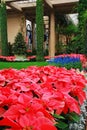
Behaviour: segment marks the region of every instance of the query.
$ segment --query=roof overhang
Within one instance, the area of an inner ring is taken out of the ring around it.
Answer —
[[[75,7],[76,7],[78,2],[80,1],[78,0],[44,0],[44,15],[50,15],[50,13],[53,9],[55,13],[66,14],[74,13],[75,11]],[[10,7],[10,10],[9,8],[7,9],[8,13],[16,11],[17,12],[22,12],[26,15],[25,16],[31,19],[35,19],[36,9],[36,0],[5,0],[8,7]]]

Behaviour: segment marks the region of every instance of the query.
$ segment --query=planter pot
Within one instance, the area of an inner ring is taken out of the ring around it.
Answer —
[[[26,61],[27,59],[25,55],[15,55],[16,59],[15,57],[15,61]]]

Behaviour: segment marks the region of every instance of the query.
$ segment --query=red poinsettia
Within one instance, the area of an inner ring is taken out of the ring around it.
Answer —
[[[5,117],[1,119],[0,120],[0,126],[6,126],[8,129],[8,126],[10,130],[21,130],[20,124],[19,126],[15,121],[14,121],[9,118]]]
[[[56,124],[55,119],[52,114],[59,114],[57,115],[66,114],[70,112],[74,112],[78,114],[80,114],[80,106],[84,101],[86,99],[86,95],[83,89],[84,89],[87,82],[84,76],[80,74],[77,73],[74,69],[68,70],[64,68],[60,68],[53,66],[48,66],[40,67],[32,66],[25,69],[17,70],[12,68],[8,69],[0,70],[0,126],[6,126],[6,129],[13,130],[46,130],[44,129],[51,130],[57,130],[55,126],[54,125]]]

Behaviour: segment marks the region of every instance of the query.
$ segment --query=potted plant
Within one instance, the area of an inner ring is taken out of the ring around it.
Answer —
[[[16,60],[24,60],[26,57],[26,49],[27,51],[25,40],[24,42],[24,38],[21,32],[18,32],[17,37],[16,35],[15,40],[13,46],[13,52],[16,57]]]

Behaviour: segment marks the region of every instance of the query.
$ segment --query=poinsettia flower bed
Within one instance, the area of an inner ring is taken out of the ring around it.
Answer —
[[[47,66],[41,67],[31,66],[31,67],[24,69],[18,70],[10,68],[11,69],[6,69],[0,70],[0,128],[8,130],[57,130],[61,128],[61,124],[61,119],[65,121],[66,120],[64,115],[68,115],[69,119],[68,118],[69,122],[71,120],[72,121],[71,117],[73,117],[73,114],[79,115],[80,113],[80,107],[86,98],[86,96],[84,90],[86,84],[86,80],[84,76],[82,74],[76,73],[75,69],[68,70],[64,68],[60,68],[53,66]],[[64,124],[63,128],[68,127],[67,124],[63,123],[62,124]]]
[[[34,55],[32,56],[27,56],[26,59],[23,60],[23,57],[22,60],[20,58],[18,59],[17,60],[16,56],[0,56],[0,61],[10,61],[8,62],[12,61],[36,61],[36,56]],[[49,56],[45,56],[44,59],[46,59],[44,60],[49,59]]]
[[[79,58],[82,63],[84,64],[87,60],[86,56],[83,54],[62,54],[60,55],[55,56],[52,58],[64,57],[62,58],[66,57],[77,58]],[[16,57],[14,56],[0,56],[0,61],[15,61]],[[36,57],[35,55],[32,56],[28,56],[26,57],[28,61],[30,61],[37,58]],[[52,57],[49,56],[44,56],[44,59],[48,60]]]
[[[15,61],[15,58],[17,57],[13,56],[0,56],[0,61]]]

